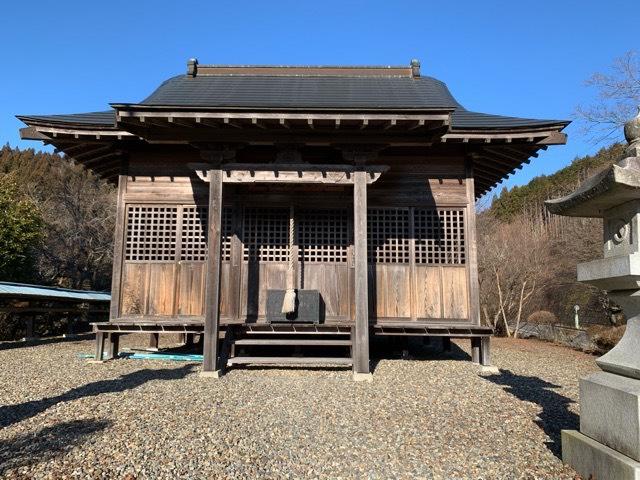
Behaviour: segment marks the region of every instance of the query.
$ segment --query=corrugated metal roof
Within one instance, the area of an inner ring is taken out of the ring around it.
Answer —
[[[0,282],[0,296],[9,296],[36,297],[66,300],[89,301],[110,301],[111,297],[110,293],[104,292],[77,290],[27,284],[7,282]]]

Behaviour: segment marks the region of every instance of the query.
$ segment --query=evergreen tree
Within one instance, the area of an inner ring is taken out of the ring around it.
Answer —
[[[0,279],[6,281],[30,281],[34,278],[35,249],[40,246],[43,239],[43,222],[40,212],[35,203],[23,196],[13,174],[0,174]]]

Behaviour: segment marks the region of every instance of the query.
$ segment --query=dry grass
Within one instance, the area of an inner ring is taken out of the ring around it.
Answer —
[[[621,339],[626,329],[626,325],[609,327],[609,326],[594,325],[588,328],[587,330],[589,334],[598,348],[605,352],[613,348]]]
[[[554,313],[544,310],[540,310],[530,314],[527,318],[527,323],[544,324],[552,325],[558,323],[558,319]]]

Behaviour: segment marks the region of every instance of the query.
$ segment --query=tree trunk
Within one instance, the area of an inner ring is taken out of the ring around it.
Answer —
[[[506,313],[504,308],[504,304],[501,286],[500,285],[500,279],[498,271],[494,268],[496,278],[496,282],[499,300],[499,305],[505,327],[505,332],[507,337],[511,337],[511,332],[507,320]]]

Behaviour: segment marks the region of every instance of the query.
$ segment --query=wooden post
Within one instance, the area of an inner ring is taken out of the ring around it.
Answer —
[[[470,323],[480,325],[479,287],[478,275],[477,252],[476,227],[475,192],[473,173],[473,158],[467,158],[465,162],[467,207],[466,223],[465,227],[466,245],[466,257],[468,277],[469,293],[469,315]]]
[[[110,307],[109,319],[113,320],[118,318],[120,313],[120,292],[122,276],[123,254],[124,233],[125,229],[126,215],[124,197],[127,185],[127,175],[119,175],[118,180],[117,208],[116,213],[116,219],[114,241],[113,267],[112,274],[111,300]]]
[[[486,336],[481,338],[479,356],[480,364],[483,366],[491,366],[490,353],[490,336]]]
[[[119,339],[120,335],[117,333],[108,333],[108,344],[107,359],[113,359],[117,358],[119,351]]]
[[[75,330],[74,326],[76,322],[76,317],[72,314],[70,314],[67,318],[67,327],[66,332],[67,333],[63,334],[63,338],[73,338],[77,335],[75,335]]]
[[[159,348],[159,333],[152,333],[150,334],[149,343],[149,349],[152,350],[158,350]]]
[[[206,269],[204,340],[202,373],[207,376],[218,376],[219,372],[218,351],[219,315],[220,272],[221,268],[221,231],[222,209],[222,197],[223,177],[222,172],[219,168],[208,170],[209,186],[208,243],[208,255]]]
[[[26,329],[24,341],[28,341],[35,339],[34,328],[35,319],[34,321],[34,315],[28,315],[25,320],[25,325]]]
[[[95,356],[94,360],[99,362],[103,360],[104,346],[104,333],[102,332],[96,332],[96,347]]]
[[[478,364],[480,363],[480,354],[481,338],[479,337],[472,337],[471,339],[472,361],[473,363]]]
[[[369,323],[368,300],[368,277],[367,254],[367,185],[366,172],[357,170],[354,174],[354,239],[355,283],[354,287],[355,301],[355,356],[353,365],[354,375],[370,374],[369,349]]]

